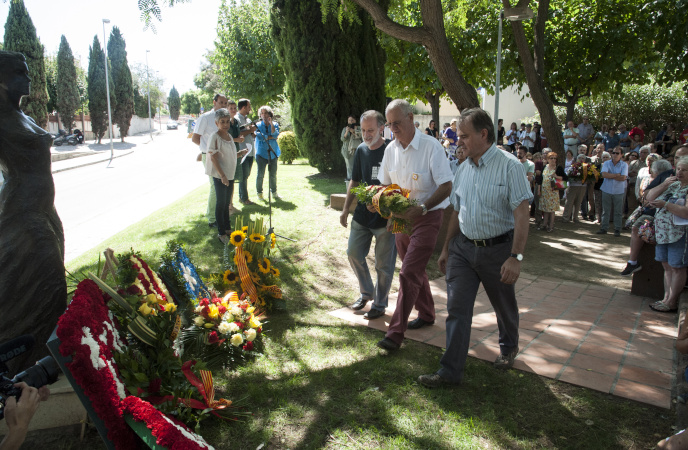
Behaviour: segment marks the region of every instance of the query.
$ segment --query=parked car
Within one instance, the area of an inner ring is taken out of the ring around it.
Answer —
[[[167,129],[170,130],[172,129],[177,130],[178,128],[178,122],[176,121],[171,120],[167,122]]]

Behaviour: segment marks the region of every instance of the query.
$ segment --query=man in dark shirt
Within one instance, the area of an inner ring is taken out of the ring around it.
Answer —
[[[388,301],[388,295],[392,282],[397,254],[394,235],[386,227],[388,222],[377,213],[368,209],[365,204],[358,203],[352,219],[347,252],[350,264],[359,282],[360,296],[352,306],[353,310],[362,310],[369,300],[373,300],[373,306],[363,317],[370,320],[384,316]],[[380,185],[378,175],[381,162],[385,153],[386,143],[382,136],[384,130],[385,118],[381,113],[370,109],[361,116],[360,120],[363,142],[355,152],[351,178],[343,210],[339,221],[346,229],[350,206],[355,196],[350,190],[363,182],[369,185]],[[375,267],[377,275],[377,284],[373,284],[366,260],[373,236],[376,240],[375,249]]]

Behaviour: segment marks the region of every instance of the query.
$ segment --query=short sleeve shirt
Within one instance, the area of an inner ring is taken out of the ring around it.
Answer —
[[[234,175],[236,171],[237,159],[236,148],[233,140],[227,141],[220,137],[217,133],[213,133],[209,140],[209,148],[207,149],[206,174],[215,178],[221,178],[220,174],[212,163],[212,155],[217,153],[219,156],[219,164],[226,177],[230,180],[234,180]]]
[[[411,191],[409,198],[417,200],[418,204],[422,204],[432,196],[440,185],[451,181],[453,177],[444,149],[437,140],[430,136],[422,133],[416,129],[414,137],[405,149],[396,138],[387,146],[381,166],[381,185],[396,184]],[[449,200],[445,199],[431,210],[444,209],[449,205]]]
[[[201,136],[200,141],[200,149],[202,153],[206,153],[208,148],[210,136],[218,130],[215,120],[215,111],[211,110],[201,115],[197,121],[193,133]]]
[[[626,185],[626,181],[621,181],[605,178],[600,189],[603,192],[615,195],[624,193]],[[627,176],[628,174],[628,166],[625,162],[620,160],[615,166],[612,160],[608,160],[603,163],[601,171],[603,173],[621,174]]]
[[[513,212],[523,201],[532,199],[533,195],[522,163],[514,156],[509,153],[498,150],[494,144],[482,155],[477,166],[470,157],[459,166],[453,181],[450,200],[458,214],[461,232],[470,239],[487,239],[499,236],[513,229],[515,224]]]

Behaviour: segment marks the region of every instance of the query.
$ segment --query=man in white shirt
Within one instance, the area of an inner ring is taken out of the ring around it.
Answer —
[[[527,124],[525,130],[520,137],[521,142],[522,146],[526,147],[526,151],[532,154],[535,143],[536,135],[535,131],[533,131],[531,124]]]
[[[444,150],[436,139],[419,131],[414,125],[414,118],[409,102],[399,99],[391,101],[386,110],[387,123],[396,139],[387,146],[381,166],[381,185],[396,184],[411,191],[409,198],[417,200],[418,205],[409,207],[404,214],[394,215],[412,222],[412,234],[400,233],[395,235],[396,247],[402,263],[399,279],[400,284],[396,307],[385,338],[377,343],[378,347],[388,350],[397,350],[402,343],[406,329],[415,329],[434,324],[435,317],[434,304],[429,285],[426,267],[434,249],[441,224],[444,210],[449,204],[448,198],[453,177]],[[409,323],[408,318],[414,306],[418,311],[418,318]],[[388,229],[392,228],[389,220]]]
[[[210,137],[214,133],[218,130],[215,120],[215,111],[221,108],[227,108],[228,100],[223,94],[216,94],[213,99],[213,108],[209,111],[199,117],[196,123],[192,137],[192,142],[200,147],[202,154],[202,160],[204,171],[206,166],[206,154]],[[208,225],[211,227],[217,226],[215,215],[216,198],[213,177],[209,177],[210,190],[208,200],[207,213]]]
[[[563,135],[565,146],[565,151],[570,150],[575,155],[577,154],[577,150],[579,143],[579,130],[574,127],[573,121],[569,121],[567,124],[567,128],[564,130]]]

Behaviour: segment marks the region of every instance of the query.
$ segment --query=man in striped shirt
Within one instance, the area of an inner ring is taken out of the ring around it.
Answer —
[[[447,342],[446,351],[440,362],[441,368],[436,373],[420,376],[418,380],[423,385],[434,387],[461,383],[469,346],[474,303],[481,281],[496,314],[499,331],[500,354],[495,361],[495,368],[511,368],[518,351],[518,310],[514,286],[520,274],[520,266],[527,239],[529,220],[529,202],[533,197],[523,166],[515,156],[496,149],[494,130],[490,116],[479,107],[462,111],[459,120],[458,146],[464,149],[467,159],[458,169],[453,181],[450,199],[456,213],[451,217],[444,247],[438,261],[441,270],[446,273],[448,304],[448,317],[446,321]]]

